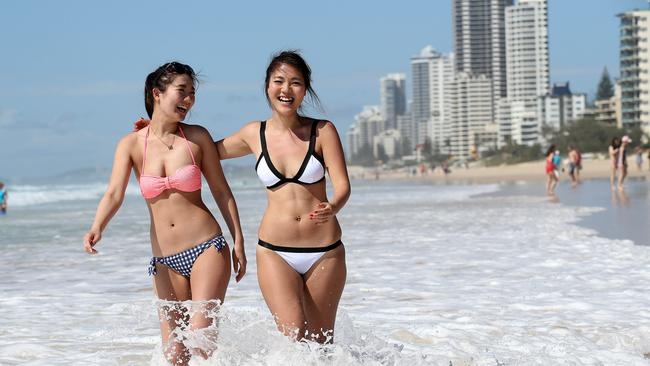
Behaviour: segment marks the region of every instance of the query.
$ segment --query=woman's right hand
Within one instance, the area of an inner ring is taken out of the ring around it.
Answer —
[[[98,252],[94,249],[94,245],[101,240],[101,231],[93,229],[91,229],[85,234],[84,239],[84,249],[87,253],[92,254],[97,254]]]

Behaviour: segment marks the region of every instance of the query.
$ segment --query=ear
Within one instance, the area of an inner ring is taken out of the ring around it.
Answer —
[[[159,98],[161,93],[159,89],[157,88],[153,88],[152,93],[154,100],[160,99]]]

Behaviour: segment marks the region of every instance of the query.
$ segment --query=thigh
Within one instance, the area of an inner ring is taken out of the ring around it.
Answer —
[[[192,329],[198,329],[210,326],[216,318],[215,310],[219,307],[216,300],[223,304],[231,272],[229,248],[226,244],[220,253],[216,248],[211,246],[201,253],[194,263],[192,267],[190,278],[192,306],[192,317],[190,322]]]
[[[198,257],[193,264],[190,277],[191,293],[191,300],[196,301],[214,300],[217,299],[223,303],[231,272],[229,245],[225,245],[220,252],[213,246],[209,247],[202,253]]]
[[[271,250],[258,245],[256,251],[258,281],[263,296],[268,307],[275,319],[279,329],[285,334],[289,335],[292,331],[296,329],[301,333],[305,328],[305,319],[303,307],[303,291],[304,285],[303,278],[277,254]],[[303,334],[299,334],[300,338]]]
[[[322,335],[325,333],[331,337],[334,327],[338,305],[345,285],[347,270],[345,260],[345,247],[342,245],[337,248],[328,252],[317,262],[312,267],[305,275],[305,297],[304,302],[307,319],[307,326],[309,333],[319,337],[314,340],[322,342],[326,340]]]
[[[175,328],[182,324],[187,324],[189,320],[187,315],[187,310],[179,302],[191,299],[190,280],[162,264],[156,264],[157,272],[153,279],[155,292],[158,298],[169,302],[160,304],[158,309],[160,324],[162,342],[166,350],[165,354],[169,352],[175,353],[171,349],[175,347],[170,340],[171,335]]]

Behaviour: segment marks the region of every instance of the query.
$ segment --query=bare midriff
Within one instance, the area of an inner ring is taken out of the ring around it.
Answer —
[[[183,192],[176,190],[167,190],[155,198],[147,201],[151,219],[151,226],[150,231],[153,255],[158,257],[172,255],[191,248],[210,239],[221,232],[221,228],[201,199],[201,191],[189,192]]]
[[[335,216],[331,216],[328,222],[316,225],[316,221],[310,219],[310,213],[317,209],[319,202],[327,202],[325,181],[311,185],[303,185],[292,183],[285,184],[273,190],[267,190],[268,205],[261,222],[258,234],[260,239],[277,246],[294,247],[321,247],[329,245],[340,239],[341,231],[339,224]]]

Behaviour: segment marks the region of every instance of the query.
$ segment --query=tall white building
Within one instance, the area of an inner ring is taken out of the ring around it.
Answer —
[[[620,76],[622,124],[625,127],[639,126],[650,135],[650,10],[636,10],[619,14],[620,22]]]
[[[374,156],[380,158],[379,153],[380,145],[384,152],[387,156],[392,159],[396,156],[398,152],[401,153],[401,135],[399,130],[395,129],[388,129],[383,131],[373,138],[373,152]]]
[[[451,84],[450,91],[451,121],[449,132],[450,153],[455,157],[463,159],[474,157],[482,151],[487,151],[496,147],[496,136],[497,132],[493,117],[494,111],[492,97],[492,80],[485,75],[473,75],[465,73],[458,73]]]
[[[347,157],[350,162],[353,156],[357,154],[361,146],[359,146],[359,141],[360,141],[358,128],[356,127],[356,123],[353,123],[349,128],[346,133],[347,147]]]
[[[547,94],[549,87],[549,63],[548,40],[547,0],[519,0],[517,5],[507,7],[505,11],[506,47],[506,64],[507,98],[512,101],[517,101],[535,99],[541,95]]]
[[[366,145],[372,146],[374,141],[374,137],[378,135],[385,130],[385,121],[383,117],[379,106],[364,106],[362,112],[356,115],[354,124],[358,130],[358,146],[361,148]]]
[[[454,53],[447,55],[443,55],[433,60],[430,69],[430,106],[431,116],[428,123],[427,134],[432,144],[442,152],[449,153],[445,148],[449,133],[449,127],[451,123],[451,107],[450,88],[455,76],[454,65]]]
[[[397,129],[399,130],[401,139],[407,143],[402,148],[402,155],[411,155],[415,148],[415,144],[417,132],[416,133],[417,127],[414,122],[409,111],[403,115],[397,117]]]
[[[454,47],[456,58],[456,71],[477,75],[481,74],[491,79],[495,101],[506,96],[506,56],[504,16],[506,7],[513,4],[513,0],[453,0],[452,16],[454,35]]]
[[[406,112],[406,103],[405,74],[399,73],[392,74],[388,74],[380,79],[380,105],[382,114],[386,122],[386,129],[394,129],[397,125],[397,116],[402,115]]]
[[[411,120],[415,128],[415,144],[423,144],[427,138],[434,144],[440,147],[445,138],[444,134],[450,119],[449,106],[449,95],[448,90],[454,76],[454,59],[453,54],[445,55],[439,53],[430,46],[426,46],[418,55],[411,58],[413,99],[411,106]]]
[[[538,113],[539,109],[540,97],[548,94],[549,86],[548,28],[547,15],[547,0],[520,0],[516,5],[508,6],[505,10],[506,73],[507,87],[507,98],[498,102],[499,147],[510,141],[519,144],[531,145],[541,142],[541,128],[542,122]]]

